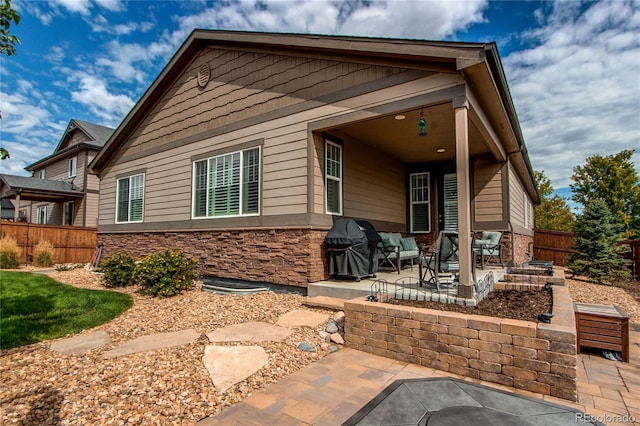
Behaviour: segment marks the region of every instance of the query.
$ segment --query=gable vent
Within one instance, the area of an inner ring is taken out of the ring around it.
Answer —
[[[198,85],[203,88],[208,84],[210,76],[210,68],[208,64],[204,64],[200,67],[197,78],[198,84]]]

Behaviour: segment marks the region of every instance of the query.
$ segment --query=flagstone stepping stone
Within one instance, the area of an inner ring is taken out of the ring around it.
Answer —
[[[183,345],[191,343],[197,340],[201,334],[193,329],[188,329],[179,331],[153,334],[142,336],[126,343],[107,352],[103,356],[103,358],[112,358],[129,354]]]
[[[111,339],[108,333],[103,330],[98,330],[93,332],[79,335],[64,339],[52,342],[51,345],[51,350],[65,354],[73,354],[82,353],[101,346],[111,343]]]
[[[258,346],[218,346],[210,345],[205,347],[203,362],[209,373],[213,383],[217,390],[223,392],[235,384],[245,379],[267,364],[268,360],[268,355],[262,347]]]
[[[287,313],[281,316],[276,323],[279,326],[292,328],[299,327],[308,327],[315,328],[326,322],[329,317],[328,315],[308,310],[296,310]]]
[[[205,334],[211,342],[252,342],[275,341],[281,341],[290,336],[293,332],[289,329],[264,322],[248,322],[232,325],[220,328]]]

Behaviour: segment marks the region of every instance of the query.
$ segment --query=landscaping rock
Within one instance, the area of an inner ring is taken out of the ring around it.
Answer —
[[[276,323],[278,326],[294,328],[301,327],[307,327],[316,328],[328,319],[328,315],[313,311],[305,310],[296,310],[294,311],[288,312],[280,317]]]
[[[291,329],[286,328],[263,322],[254,322],[241,323],[220,328],[212,332],[205,333],[211,342],[252,342],[275,341],[281,341],[293,334]]]
[[[343,345],[344,343],[344,338],[338,333],[334,333],[330,335],[330,337],[331,341],[340,345]]]
[[[338,332],[338,328],[337,324],[333,321],[329,321],[326,326],[325,329],[326,332],[330,334],[336,333]]]
[[[218,391],[223,392],[233,385],[247,378],[263,367],[268,361],[268,356],[263,348],[259,346],[207,346],[204,351],[203,362],[210,375],[212,382]]]
[[[344,323],[345,319],[345,314],[343,311],[339,311],[333,315],[332,319],[338,324]]]
[[[74,354],[86,352],[92,349],[111,343],[111,339],[108,333],[103,330],[98,330],[93,332],[79,335],[51,342],[51,350],[65,354]]]
[[[308,352],[314,352],[316,351],[315,347],[311,344],[307,342],[303,342],[298,345],[298,349]]]

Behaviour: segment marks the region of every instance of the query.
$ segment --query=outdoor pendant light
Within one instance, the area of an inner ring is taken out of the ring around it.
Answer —
[[[417,135],[422,136],[426,136],[426,129],[427,123],[424,117],[424,114],[422,110],[421,109],[420,116],[420,117],[418,121],[419,134]]]

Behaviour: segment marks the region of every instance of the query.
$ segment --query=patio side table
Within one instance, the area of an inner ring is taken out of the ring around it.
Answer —
[[[581,346],[607,350],[620,351],[624,362],[629,362],[629,338],[628,325],[629,317],[620,307],[612,305],[602,305],[578,303],[574,303],[574,307],[577,332],[577,352],[579,355]]]

